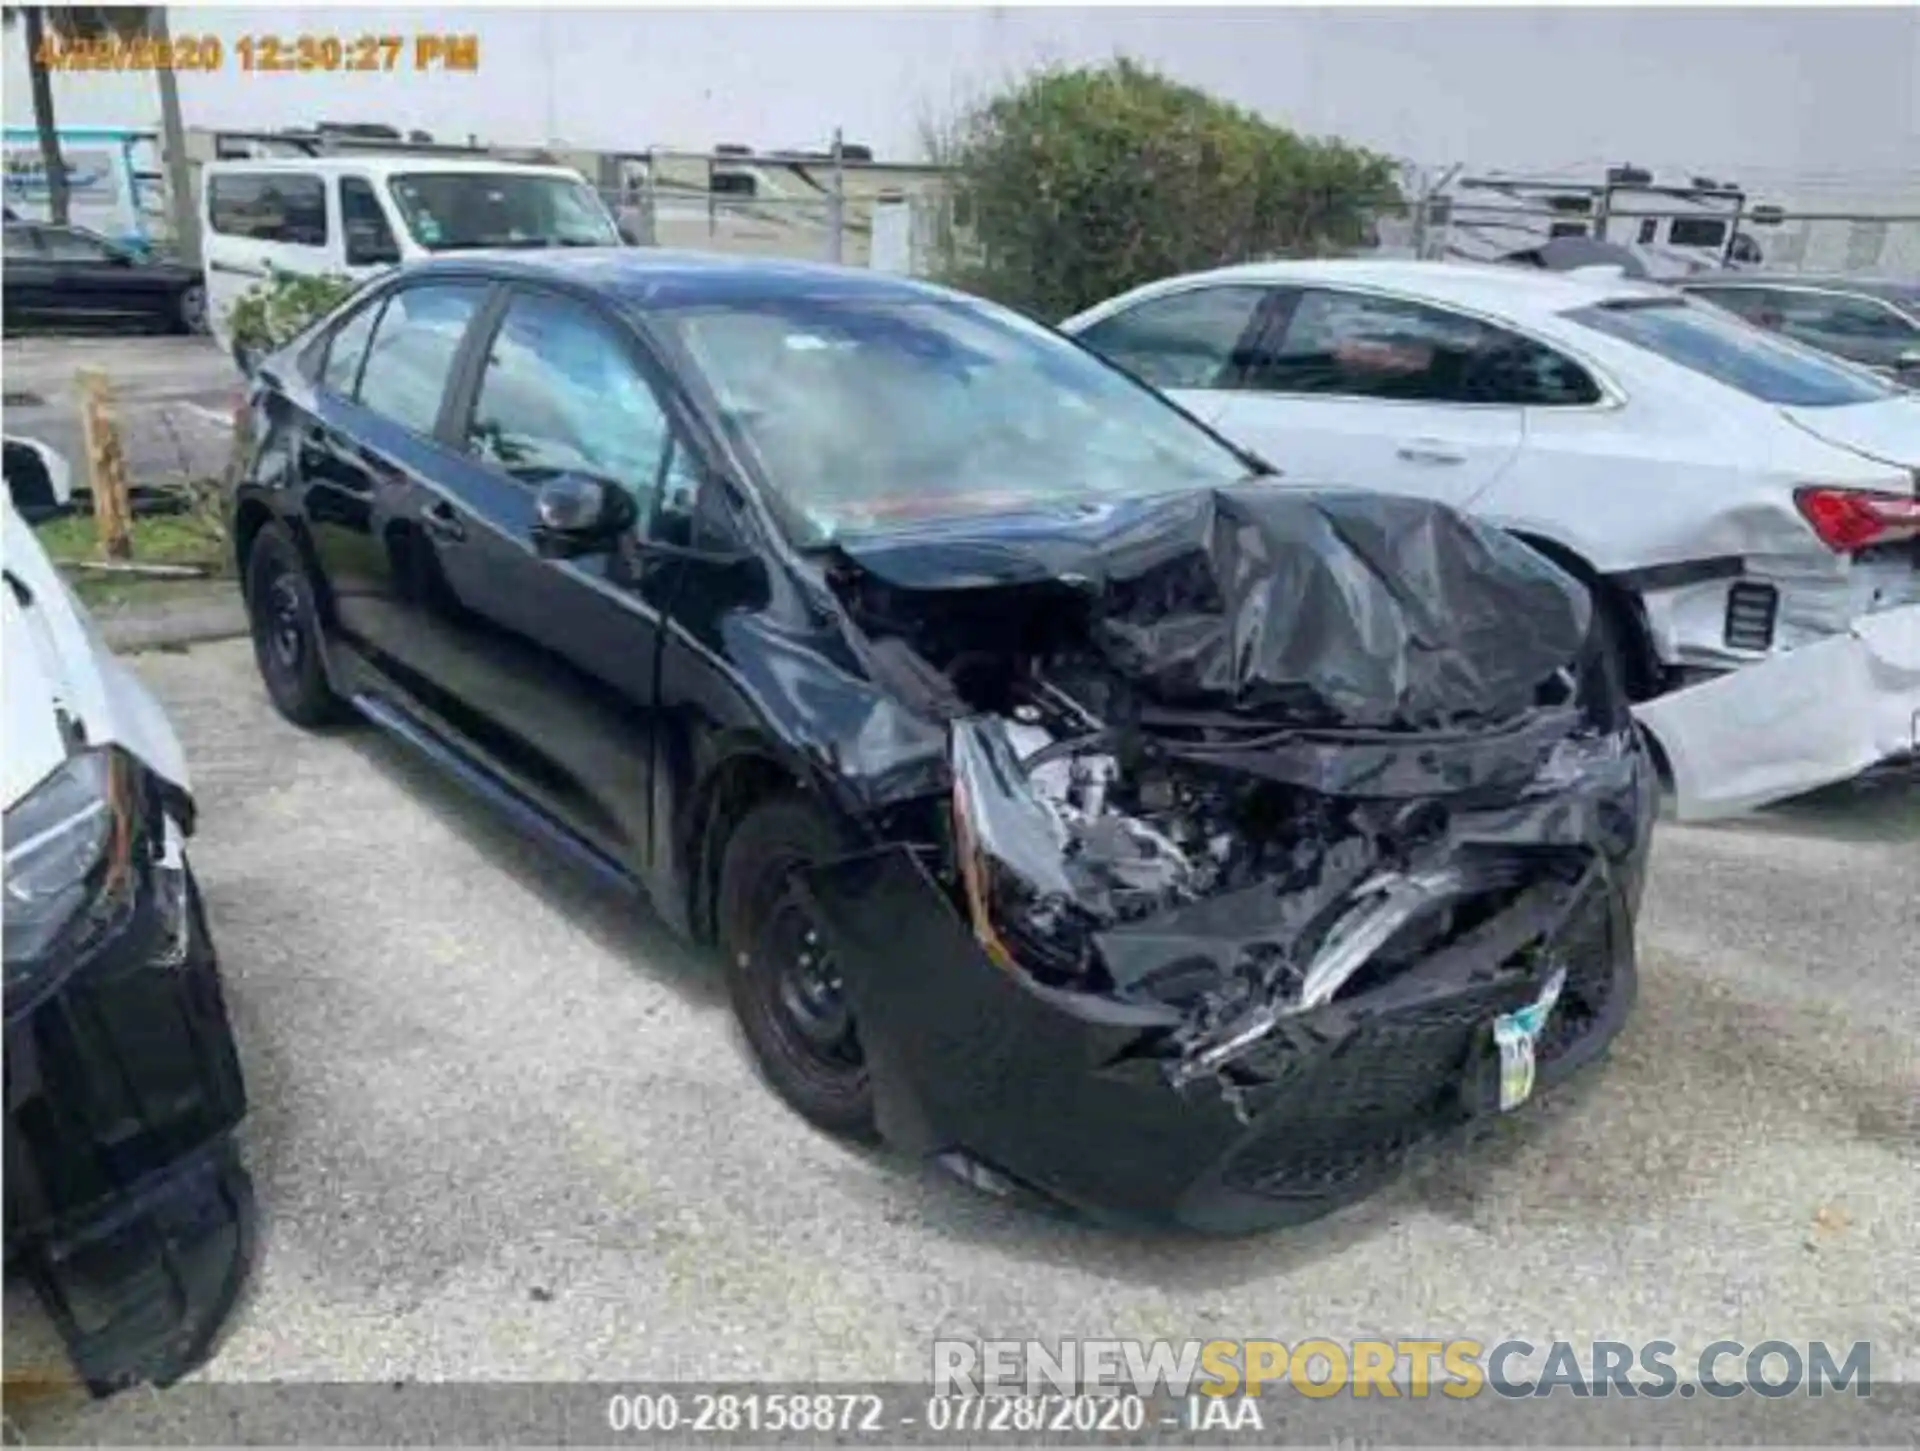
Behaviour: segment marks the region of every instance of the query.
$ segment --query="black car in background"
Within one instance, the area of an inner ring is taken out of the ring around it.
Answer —
[[[84,228],[9,219],[4,228],[4,304],[8,327],[25,322],[133,322],[189,333],[205,333],[208,325],[204,280],[198,267],[163,259],[143,259]]]
[[[1839,357],[1868,366],[1908,387],[1920,387],[1920,283],[1786,273],[1731,272],[1683,279],[1673,284],[1684,291],[1732,311],[1748,321]]]
[[[1654,780],[1576,583],[1520,543],[1430,501],[1291,487],[1167,401],[1059,335],[982,301],[873,272],[645,250],[459,254],[376,281],[255,370],[233,533],[261,674],[279,711],[306,726],[357,714],[410,743],[575,860],[645,894],[674,928],[718,947],[744,1037],[773,1088],[817,1126],[931,1155],[997,1191],[1033,1192],[1115,1220],[1231,1230],[1307,1219],[1376,1185],[1414,1144],[1473,1115],[1513,1108],[1599,1054],[1635,996],[1633,937]]]

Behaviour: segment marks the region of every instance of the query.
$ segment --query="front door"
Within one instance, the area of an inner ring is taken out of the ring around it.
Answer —
[[[421,485],[419,513],[436,524],[430,538],[436,592],[412,599],[426,670],[446,695],[449,719],[491,769],[636,876],[648,868],[653,710],[665,605],[637,547],[662,499],[691,489],[694,456],[672,424],[653,365],[625,327],[586,302],[531,286],[506,291],[467,390],[443,438],[451,450],[447,467]],[[532,540],[539,481],[557,470],[591,475],[630,492],[641,521],[636,531],[605,552],[558,560],[541,556]]]

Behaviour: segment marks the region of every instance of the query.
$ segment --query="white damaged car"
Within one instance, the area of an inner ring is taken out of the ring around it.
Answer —
[[[11,466],[4,512],[4,750],[5,1258],[36,1290],[82,1379],[97,1396],[140,1382],[168,1385],[206,1358],[246,1276],[253,1243],[253,1195],[234,1137],[247,1101],[207,922],[184,849],[196,816],[181,746],[158,703],[136,676],[111,655],[13,503]],[[37,453],[7,440],[9,462]]]
[[[1510,529],[1594,586],[1638,715],[1664,751],[1683,819],[1729,814],[1850,777],[1920,746],[1920,399],[1862,370],[1758,329],[1666,288],[1605,273],[1551,274],[1494,266],[1367,260],[1253,264],[1156,282],[1064,322],[1063,329],[1273,463],[1288,483],[1340,483],[1441,499]]]

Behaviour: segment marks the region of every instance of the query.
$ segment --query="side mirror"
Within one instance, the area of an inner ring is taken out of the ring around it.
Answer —
[[[536,550],[545,558],[570,558],[610,547],[614,538],[637,522],[637,509],[632,496],[614,482],[583,473],[563,472],[549,477],[539,488],[535,503],[536,521],[531,531]]]

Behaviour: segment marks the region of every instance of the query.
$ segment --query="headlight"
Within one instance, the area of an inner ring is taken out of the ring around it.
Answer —
[[[6,988],[11,992],[54,959],[68,956],[51,950],[66,936],[74,953],[84,947],[128,903],[133,875],[134,777],[126,758],[111,750],[93,750],[72,757],[4,815],[4,955]]]

